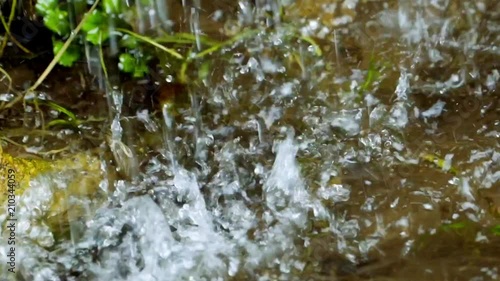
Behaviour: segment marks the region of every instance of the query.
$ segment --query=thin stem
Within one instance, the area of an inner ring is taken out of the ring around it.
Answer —
[[[0,57],[2,57],[5,48],[9,37],[10,37],[12,42],[17,45],[20,49],[28,54],[32,53],[20,43],[15,38],[10,32],[10,27],[15,15],[15,8],[17,5],[17,0],[13,0],[10,13],[9,16],[8,22],[5,22],[5,20],[4,16],[0,13],[0,20],[5,30],[6,36],[4,36],[3,40],[0,47]]]
[[[244,32],[239,35],[233,37],[223,42],[213,46],[195,55],[193,58],[198,59],[196,58],[201,58],[205,56],[221,49],[226,46],[232,45],[233,44],[247,37],[257,34],[261,30],[249,30],[245,32]]]
[[[4,69],[0,67],[0,71],[9,82],[8,87],[8,91],[10,91],[12,87],[12,80],[10,76]],[[3,78],[2,79],[3,81]]]
[[[106,80],[106,83],[109,84],[108,75],[106,66],[104,62],[104,57],[103,53],[102,44],[99,44],[99,54],[100,62],[103,72],[104,75]]]

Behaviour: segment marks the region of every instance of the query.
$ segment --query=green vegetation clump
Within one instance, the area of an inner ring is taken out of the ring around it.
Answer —
[[[53,34],[53,51],[59,65],[71,67],[83,57],[86,43],[104,49],[110,47],[111,40],[116,40],[118,47],[118,52],[113,55],[119,70],[136,78],[140,78],[148,74],[151,62],[156,58],[163,63],[166,59],[175,68],[173,73],[180,83],[186,83],[188,79],[186,74],[189,64],[197,60],[204,59],[202,72],[206,72],[207,56],[224,48],[235,44],[249,37],[258,35],[260,29],[243,30],[237,35],[222,42],[214,40],[206,36],[187,33],[165,33],[154,37],[150,37],[139,34],[134,30],[134,19],[135,7],[123,5],[122,1],[110,0],[95,1],[91,9],[87,10],[88,3],[81,0],[77,0],[66,3],[53,0],[39,0],[36,5],[36,11],[43,19],[44,24]],[[315,55],[322,55],[322,51],[312,38],[300,35],[299,31],[291,28],[288,33],[302,41],[313,46]],[[74,18],[81,18],[78,26],[72,28],[69,9],[74,9],[76,15],[87,15]],[[202,49],[195,50],[196,43],[201,43]],[[81,33],[73,37],[81,28]],[[198,73],[198,77],[203,77],[203,73]]]
[[[72,67],[77,61],[81,59],[84,51],[84,46],[87,42],[94,46],[109,47],[109,41],[112,36],[119,38],[119,66],[120,70],[137,78],[142,77],[148,72],[147,65],[151,58],[151,54],[142,47],[136,38],[116,31],[119,27],[127,30],[131,30],[132,26],[124,20],[121,15],[127,13],[133,7],[123,7],[121,1],[111,0],[104,0],[100,3],[93,2],[97,6],[91,11],[89,11],[87,17],[82,19],[81,26],[82,33],[72,42],[67,49],[62,51],[62,54],[58,61],[59,64],[66,67]],[[70,7],[69,3],[61,3],[56,0],[39,0],[35,6],[37,13],[43,17],[44,25],[53,32],[53,51],[55,55],[63,49],[64,41],[69,40],[72,32],[75,32],[70,23],[69,12]],[[87,3],[83,1],[72,1],[76,15],[81,15],[85,13],[87,8]]]
[[[77,0],[66,1],[48,0],[38,0],[35,5],[30,2],[27,7],[38,15],[48,31],[44,38],[49,40],[43,46],[52,43],[53,59],[44,71],[32,85],[7,104],[0,104],[0,110],[12,107],[23,99],[27,93],[32,93],[39,87],[56,65],[70,68],[79,62],[84,62],[90,54],[98,51],[103,73],[108,79],[107,70],[117,69],[123,73],[137,79],[147,76],[152,69],[162,69],[163,78],[172,77],[171,82],[185,84],[206,78],[211,69],[214,59],[230,57],[233,49],[250,38],[278,36],[285,42],[305,44],[315,56],[322,56],[322,51],[314,39],[301,33],[299,28],[292,23],[282,22],[278,25],[244,27],[236,25],[238,32],[227,33],[223,30],[220,35],[226,40],[215,40],[206,35],[180,32],[171,32],[156,27],[154,35],[145,30],[145,35],[138,31],[137,22],[139,17],[137,8],[138,2],[132,3],[113,0],[97,0],[93,1]],[[0,19],[5,30],[0,49],[0,58],[9,40],[28,56],[23,58],[33,58],[38,56],[22,45],[11,33],[11,24],[16,15],[17,0],[13,0],[8,18],[0,14]],[[289,58],[299,66],[302,71],[306,73],[298,51],[291,50]],[[141,0],[140,5],[147,8],[152,4],[149,0]],[[10,81],[8,73],[0,68],[4,78]],[[32,13],[29,18],[35,18]]]

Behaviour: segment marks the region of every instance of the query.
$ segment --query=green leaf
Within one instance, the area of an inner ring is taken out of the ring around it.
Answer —
[[[314,48],[314,52],[316,56],[322,56],[323,53],[322,52],[321,48],[313,38],[308,36],[300,36],[300,40],[301,39],[308,43]]]
[[[127,53],[124,53],[119,56],[119,67],[122,71],[127,73],[131,73],[134,71],[135,63],[135,59],[132,55]]]
[[[63,127],[70,127],[68,128],[77,127],[75,124],[69,121],[61,119],[57,119],[50,121],[50,122],[46,124],[47,128],[58,127],[56,126]]]
[[[48,11],[44,18],[44,23],[47,28],[61,36],[64,36],[70,33],[70,27],[68,19],[68,13],[57,8],[50,11]]]
[[[433,154],[425,153],[423,153],[419,155],[420,158],[425,161],[433,164],[438,167],[442,170],[449,172],[456,175],[460,173],[459,172],[456,168],[452,166],[447,169],[449,170],[445,170],[446,166],[446,160],[439,157]]]
[[[367,91],[372,90],[372,85],[374,84],[375,80],[379,78],[380,74],[379,70],[373,58],[370,61],[368,70],[365,81],[361,87],[359,92],[363,93]]]
[[[95,45],[101,44],[101,43],[109,38],[109,31],[108,20],[107,16],[100,11],[96,10],[90,15],[89,15],[82,27],[82,29],[86,34],[86,40],[90,42]]]
[[[200,67],[199,66],[198,75],[198,79],[202,80],[206,79],[209,75],[211,70],[211,64],[209,61],[205,61],[207,62],[202,63]]]
[[[103,2],[104,10],[106,13],[117,14],[121,13],[121,0],[104,0]]]
[[[116,30],[130,35],[136,38],[137,39],[147,43],[160,49],[161,50],[166,52],[178,59],[184,59],[184,57],[179,53],[175,50],[170,48],[166,48],[166,47],[156,42],[151,38],[138,34],[126,29],[121,28],[117,28]]]
[[[56,0],[38,0],[35,6],[36,11],[37,11],[40,15],[45,16],[49,13],[52,12],[58,8],[58,1]]]
[[[201,35],[196,35],[189,33],[184,33],[181,32],[177,33],[173,34],[175,35],[165,34],[154,38],[154,40],[158,43],[166,43],[189,44],[194,44],[199,40],[202,44],[210,46],[213,46],[219,44],[220,42],[213,40],[207,36]]]
[[[41,103],[46,105],[52,109],[61,113],[67,116],[70,122],[71,121],[77,121],[77,118],[75,114],[69,110],[58,104],[54,102],[47,100],[40,100]]]
[[[121,47],[124,47],[132,50],[137,48],[138,46],[138,40],[134,37],[130,35],[126,34],[121,38],[119,45],[120,44]]]
[[[71,44],[61,57],[58,63],[66,67],[70,67],[79,59],[81,54],[78,46],[72,45]],[[64,42],[57,40],[53,39],[53,50],[54,54],[57,54],[64,44]]]
[[[493,234],[497,236],[500,236],[500,225],[497,225],[493,227],[492,230]]]
[[[442,226],[444,230],[457,230],[464,229],[466,227],[466,223],[462,222],[455,222],[457,223],[446,224]]]
[[[145,76],[149,71],[148,67],[145,60],[144,62],[143,60],[136,66],[138,67],[134,70],[133,77],[136,78],[140,78]]]
[[[149,70],[147,64],[148,58],[143,57],[139,56],[134,56],[128,53],[124,53],[119,56],[119,67],[123,72],[133,74],[131,75],[135,78],[139,78],[144,76]]]

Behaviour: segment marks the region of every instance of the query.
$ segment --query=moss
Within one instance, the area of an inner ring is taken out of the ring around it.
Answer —
[[[30,183],[37,178],[43,176],[56,177],[65,183],[66,188],[51,187],[54,193],[51,199],[51,204],[44,217],[52,229],[61,228],[67,230],[70,221],[82,217],[84,213],[85,209],[80,203],[85,201],[96,203],[101,202],[104,196],[99,196],[102,192],[99,188],[101,180],[104,178],[101,171],[99,158],[89,153],[79,153],[69,157],[51,161],[40,159],[28,159],[15,157],[3,152],[0,147],[0,161],[2,168],[0,171],[0,184],[2,191],[0,194],[0,201],[5,202],[10,194],[8,178],[8,174],[15,175],[16,183],[13,191],[16,196],[22,196],[28,188],[36,188],[36,185],[30,185]],[[68,200],[71,198],[75,198],[80,200]],[[57,181],[51,181],[53,185]]]

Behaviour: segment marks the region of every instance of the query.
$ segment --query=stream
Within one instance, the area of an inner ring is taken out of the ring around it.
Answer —
[[[32,105],[0,111],[0,124],[5,165],[32,155],[64,148],[64,152],[34,157],[32,169],[31,177],[16,168],[19,180],[25,187],[16,200],[15,273],[9,272],[10,251],[7,208],[1,212],[0,281],[127,280],[134,281],[221,280],[499,280],[500,260],[500,2],[492,0],[389,0],[385,1],[331,0],[242,0],[150,1],[139,9],[138,33],[152,26],[221,38],[239,34],[242,39],[211,54],[210,68],[202,60],[194,62],[188,73],[197,73],[197,79],[180,87],[167,72],[169,61],[142,80],[123,79],[111,66],[106,77],[99,60],[99,49],[89,47],[85,60],[72,71],[56,68],[36,93],[43,100],[57,101],[87,122],[79,124],[79,131],[52,127],[43,133],[39,111]],[[19,90],[33,83],[39,72],[28,64],[7,69]],[[0,101],[8,101],[11,94],[6,86],[0,85]],[[58,114],[45,106],[44,122],[56,119]],[[152,101],[151,92],[164,97],[160,103]],[[203,51],[200,42],[192,50],[195,54]],[[1,182],[6,183],[6,169]]]

